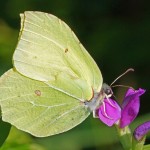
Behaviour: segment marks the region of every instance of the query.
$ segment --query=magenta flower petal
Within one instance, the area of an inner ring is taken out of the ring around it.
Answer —
[[[130,88],[129,88],[127,92],[126,93],[125,97],[133,94],[138,94],[140,96],[145,93],[146,90],[139,88],[139,90],[134,90]]]
[[[146,92],[144,91],[146,90],[141,89],[137,90],[129,89],[127,92],[122,105],[121,117],[120,122],[120,127],[123,128],[128,125],[135,119],[138,114],[140,106],[140,101],[139,97]]]
[[[138,126],[134,131],[134,136],[136,140],[140,141],[150,130],[150,121],[148,121]]]
[[[134,95],[140,96],[145,93],[146,90],[139,88],[139,90],[134,90],[130,88],[129,88],[125,95],[125,97],[123,101],[122,108],[124,108],[132,98],[132,95],[134,98]]]
[[[121,118],[121,110],[120,106],[116,103],[117,102],[109,98],[109,100],[105,99],[104,100],[103,105],[101,105],[98,111],[98,115],[100,120],[104,123],[109,126],[111,126],[117,121]]]

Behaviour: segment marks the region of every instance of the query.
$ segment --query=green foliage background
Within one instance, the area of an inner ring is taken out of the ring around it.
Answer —
[[[85,47],[95,60],[99,66],[104,77],[104,81],[109,84],[118,76],[127,69],[131,67],[135,69],[135,73],[130,73],[121,79],[116,83],[129,85],[135,88],[143,87],[147,90],[146,94],[141,97],[141,106],[139,116],[132,125],[133,129],[141,122],[145,120],[150,120],[149,110],[150,106],[149,96],[150,98],[150,63],[149,59],[150,55],[150,1],[142,0],[112,0],[108,1],[104,0],[73,0],[6,0],[1,0],[0,3],[0,75],[12,67],[12,55],[16,45],[20,26],[20,19],[19,14],[27,10],[32,10],[42,11],[54,14],[66,22],[76,34]],[[68,132],[58,135],[46,138],[35,138],[16,129],[12,129],[6,142],[1,149],[6,150],[11,147],[11,150],[16,150],[20,149],[25,150],[57,150],[61,149],[70,150],[104,150],[111,149],[120,150],[121,146],[118,142],[117,136],[114,128],[105,127],[98,119],[94,119],[90,116],[85,122]],[[121,102],[125,89],[121,88],[114,89],[116,97]],[[0,126],[0,139],[2,131],[6,129]],[[146,143],[150,143],[150,139],[147,139]]]

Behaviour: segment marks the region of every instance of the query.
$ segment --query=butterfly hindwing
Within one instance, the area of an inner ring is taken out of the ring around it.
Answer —
[[[9,122],[13,125],[22,130],[30,133],[35,136],[42,137],[57,134],[68,130],[72,128],[83,121],[90,113],[89,111],[80,100],[72,97],[62,92],[57,90],[50,87],[46,84],[40,81],[33,80],[29,78],[23,76],[17,72],[11,69],[2,76],[0,82],[0,92],[1,90],[0,99],[0,103],[2,111],[2,115],[3,121]]]

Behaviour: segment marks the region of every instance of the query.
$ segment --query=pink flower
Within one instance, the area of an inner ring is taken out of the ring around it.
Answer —
[[[104,99],[103,103],[104,104],[100,106],[98,113],[98,115],[101,121],[105,123],[106,125],[111,126],[121,118],[121,109],[119,105],[118,106],[117,102],[112,99],[109,98],[109,101],[108,99]]]
[[[134,136],[136,140],[140,141],[150,130],[150,121],[148,121],[138,126],[134,131]]]
[[[137,116],[139,112],[140,105],[140,101],[139,97],[146,92],[144,91],[146,90],[144,90],[140,88],[138,89],[140,90],[136,90],[130,89],[128,90],[123,101],[121,115],[120,123],[120,127],[123,128],[131,123]]]
[[[130,88],[126,93],[122,104],[121,109],[120,107],[117,103],[117,102],[112,99],[108,98],[108,99],[105,98],[103,102],[103,103],[98,110],[98,115],[100,120],[106,124],[106,125],[111,126],[116,123],[116,122],[120,120],[120,128],[123,128],[128,125],[135,119],[138,114],[140,106],[140,101],[139,97],[146,92],[144,91],[146,90],[139,88],[139,90],[134,90]]]

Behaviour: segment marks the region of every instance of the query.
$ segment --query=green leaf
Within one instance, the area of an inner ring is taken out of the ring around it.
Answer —
[[[8,149],[13,150],[46,150],[45,148],[40,145],[35,143],[33,139],[27,134],[13,127],[12,128],[8,137],[6,141],[3,146],[2,146],[0,150],[10,150]]]
[[[36,141],[41,144],[50,149],[52,148],[56,150],[60,150],[60,146],[61,147],[66,150],[76,150],[81,149],[87,147],[104,147],[109,145],[113,145],[113,144],[118,142],[118,137],[116,131],[116,130],[113,126],[112,128],[108,127],[102,123],[99,119],[93,119],[91,114],[91,116],[88,119],[87,118],[83,124],[81,124],[72,130],[69,131],[65,133],[49,137],[45,138],[37,138]],[[58,142],[59,140],[59,144],[58,146]],[[119,146],[121,145],[119,144],[118,144]],[[120,148],[119,150],[121,150]]]
[[[149,145],[145,145],[143,148],[143,150],[150,150],[150,143]]]
[[[5,72],[5,71],[9,69],[8,68],[12,67],[12,56],[15,45],[16,45],[18,32],[12,28],[7,24],[0,19],[0,75]]]
[[[81,124],[72,130],[68,132],[58,135],[50,137],[39,139],[38,137],[37,141],[50,149],[52,146],[54,150],[59,150],[60,147],[62,147],[67,150],[70,150],[71,148],[69,145],[72,145],[72,146],[72,150],[76,150],[85,147],[95,147],[93,146],[100,147],[108,147],[108,145],[111,145],[116,144],[120,145],[119,138],[115,127],[109,127],[105,125],[98,119],[93,119],[91,115],[89,118],[85,120],[83,124]],[[144,115],[139,117],[133,122],[131,126],[133,130],[138,125],[143,122],[150,119],[150,114],[146,114]],[[121,145],[119,150],[121,149],[122,148]],[[57,144],[58,142],[59,140],[59,145]],[[71,143],[68,145],[67,144],[67,143]]]
[[[11,126],[9,123],[3,122],[1,116],[0,118],[0,147],[1,147],[7,138],[8,135],[10,130]]]
[[[132,146],[132,135],[129,127],[127,125],[126,127],[121,129],[121,127],[120,129],[118,125],[116,125],[117,131],[118,131],[119,139],[122,145],[125,150],[130,150]]]

